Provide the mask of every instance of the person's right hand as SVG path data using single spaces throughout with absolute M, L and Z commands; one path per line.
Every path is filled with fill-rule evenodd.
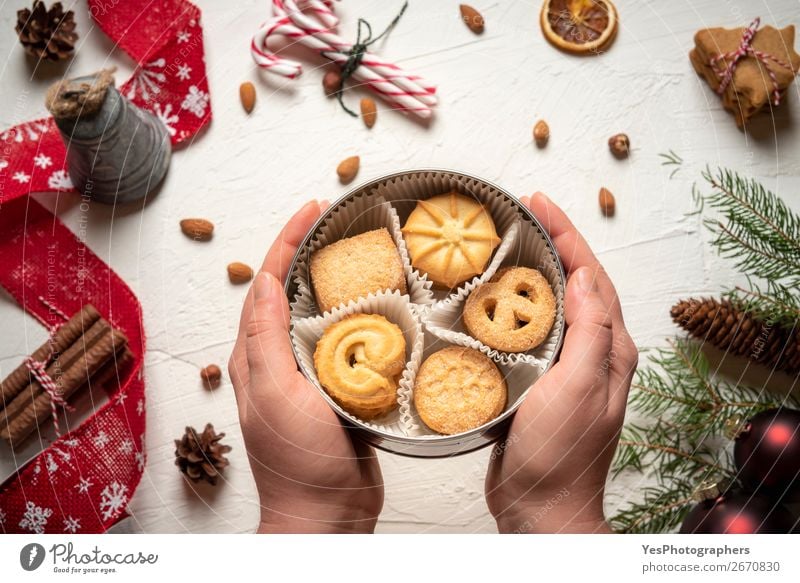
M 506 441 L 494 449 L 486 480 L 486 500 L 501 532 L 610 532 L 603 513 L 604 486 L 623 422 L 629 387 L 638 361 L 638 352 L 625 327 L 615 288 L 584 239 L 560 208 L 540 192 L 523 200 L 551 236 L 568 274 L 565 302 L 567 330 L 559 361 L 534 384 L 514 417 Z
M 229 371 L 236 395 L 242 431 L 261 502 L 260 532 L 373 532 L 383 502 L 383 483 L 376 455 L 370 446 L 354 440 L 316 388 L 298 371 L 289 336 L 289 306 L 283 287 L 291 260 L 305 236 L 325 208 L 313 200 L 304 206 L 287 224 L 270 250 L 247 296 L 242 312 L 238 337 L 229 364 Z

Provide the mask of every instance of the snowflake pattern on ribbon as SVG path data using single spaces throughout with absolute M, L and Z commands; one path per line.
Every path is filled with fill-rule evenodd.
M 68 516 L 63 522 L 64 526 L 63 531 L 67 533 L 75 534 L 80 528 L 80 519 L 74 518 L 72 516 Z
M 113 482 L 105 487 L 101 493 L 101 500 L 99 506 L 99 510 L 102 514 L 105 521 L 117 515 L 123 511 L 127 502 L 127 487 L 117 482 Z
M 206 114 L 206 110 L 209 104 L 209 97 L 208 93 L 201 90 L 196 86 L 192 85 L 181 104 L 181 108 L 189 111 L 199 118 L 203 118 Z
M 48 521 L 53 513 L 52 509 L 38 506 L 32 501 L 26 502 L 26 509 L 19 523 L 19 527 L 24 530 L 38 534 L 43 534 Z
M 81 477 L 78 482 L 74 487 L 80 494 L 84 494 L 88 493 L 89 489 L 93 484 L 89 479 Z

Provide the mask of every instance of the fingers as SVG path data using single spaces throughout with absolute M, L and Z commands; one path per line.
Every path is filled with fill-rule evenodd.
M 278 236 L 268 252 L 262 265 L 261 271 L 270 273 L 281 282 L 285 281 L 290 263 L 296 252 L 298 247 L 310 229 L 319 217 L 322 211 L 319 203 L 315 200 L 307 203 L 291 218 Z M 245 328 L 252 315 L 253 295 L 252 285 L 246 297 L 240 319 L 240 327 L 237 342 L 243 339 Z
M 279 280 L 269 272 L 262 272 L 256 276 L 253 286 L 253 305 L 252 316 L 246 326 L 245 346 L 250 378 L 249 386 L 258 388 L 253 393 L 266 394 L 279 389 L 279 385 L 297 371 L 289 337 L 289 309 L 288 302 Z
M 585 240 L 563 211 L 541 192 L 537 192 L 529 199 L 529 207 L 551 237 L 567 272 L 571 273 L 582 267 L 590 267 L 595 272 L 596 282 L 599 290 L 609 308 L 614 322 L 624 327 L 623 316 L 616 291 L 610 279 Z
M 323 200 L 324 207 L 316 201 L 311 201 L 303 206 L 287 223 L 268 252 L 262 265 L 261 272 L 267 272 L 280 281 L 286 278 L 291 260 L 308 232 L 327 206 L 327 202 Z M 241 356 L 245 351 L 245 341 L 248 322 L 254 317 L 254 286 L 250 286 L 241 313 L 238 335 L 229 367 L 235 390 L 239 389 L 248 383 L 249 379 L 247 370 L 241 365 L 247 360 Z M 257 274 L 256 280 L 260 279 Z
M 267 254 L 261 269 L 263 271 L 268 271 L 280 281 L 285 280 L 291 262 L 300 244 L 321 214 L 322 210 L 319 202 L 312 200 L 304 205 L 289 221 L 283 229 Z
M 574 392 L 573 397 L 589 397 L 607 402 L 608 372 L 613 338 L 611 317 L 608 307 L 599 291 L 590 268 L 581 266 L 568 280 L 565 300 L 566 318 L 568 326 L 559 361 L 551 371 L 558 374 L 562 391 Z

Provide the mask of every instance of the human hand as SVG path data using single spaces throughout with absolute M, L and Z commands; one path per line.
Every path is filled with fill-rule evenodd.
M 334 412 L 316 389 L 297 369 L 289 337 L 289 307 L 282 285 L 287 276 L 290 263 L 300 243 L 326 206 L 312 201 L 295 214 L 285 227 L 271 248 L 247 295 L 241 317 L 239 332 L 229 364 L 229 372 L 235 391 L 244 440 L 260 498 L 261 512 L 258 532 L 372 532 L 383 504 L 383 485 L 379 464 L 372 448 L 352 440 Z
M 557 249 L 568 275 L 565 299 L 566 333 L 559 361 L 533 385 L 514 417 L 506 441 L 494 449 L 486 480 L 486 500 L 501 532 L 610 532 L 603 513 L 604 486 L 623 422 L 629 387 L 638 361 L 638 352 L 625 327 L 618 297 L 613 285 L 586 242 L 562 210 L 540 192 L 522 199 L 549 233 Z

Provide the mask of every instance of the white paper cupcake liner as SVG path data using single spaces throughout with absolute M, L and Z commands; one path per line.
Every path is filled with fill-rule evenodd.
M 408 295 L 403 295 L 398 289 L 390 293 L 385 291 L 352 301 L 320 316 L 293 320 L 290 336 L 300 365 L 312 382 L 326 397 L 333 406 L 343 412 L 351 420 L 367 427 L 400 435 L 411 435 L 418 429 L 412 420 L 411 405 L 412 393 L 416 375 L 422 360 L 424 345 L 424 334 L 419 316 Z M 398 408 L 384 416 L 371 421 L 364 421 L 345 411 L 335 404 L 322 387 L 319 381 L 314 364 L 314 354 L 318 341 L 329 326 L 352 314 L 378 314 L 400 327 L 403 332 L 406 343 L 406 355 L 407 363 L 400 380 L 397 392 Z
M 541 376 L 541 372 L 537 368 L 524 365 L 507 365 L 496 363 L 501 374 L 506 382 L 508 393 L 507 403 L 504 411 L 514 408 L 521 402 L 530 387 Z M 440 437 L 442 435 L 427 427 L 420 417 L 413 403 L 413 390 L 410 396 L 410 410 L 408 435 L 414 437 L 422 439 Z M 426 331 L 422 363 L 434 353 L 451 345 L 452 344 Z
M 447 299 L 438 303 L 424 315 L 423 322 L 427 330 L 438 337 L 454 344 L 470 347 L 482 352 L 497 362 L 506 365 L 524 364 L 538 368 L 541 373 L 545 370 L 555 355 L 564 324 L 564 284 L 561 279 L 557 258 L 542 234 L 529 219 L 521 219 L 520 228 L 513 241 L 498 262 L 493 261 L 489 269 L 476 280 L 465 285 Z M 556 316 L 554 324 L 544 342 L 538 348 L 522 353 L 508 353 L 491 348 L 468 334 L 463 323 L 462 313 L 465 301 L 471 292 L 479 285 L 491 279 L 498 269 L 507 266 L 522 266 L 536 268 L 543 274 L 550 284 L 556 298 Z
M 409 293 L 412 303 L 423 306 L 432 304 L 434 300 L 430 282 L 413 272 L 406 246 L 400 231 L 400 221 L 396 211 L 383 197 L 368 195 L 362 193 L 335 210 L 329 218 L 322 224 L 306 249 L 302 251 L 291 274 L 292 281 L 296 284 L 297 290 L 291 304 L 291 313 L 293 317 L 300 318 L 315 317 L 320 313 L 313 293 L 310 276 L 310 258 L 314 252 L 336 241 L 383 227 L 387 228 L 397 247 L 403 266 Z

